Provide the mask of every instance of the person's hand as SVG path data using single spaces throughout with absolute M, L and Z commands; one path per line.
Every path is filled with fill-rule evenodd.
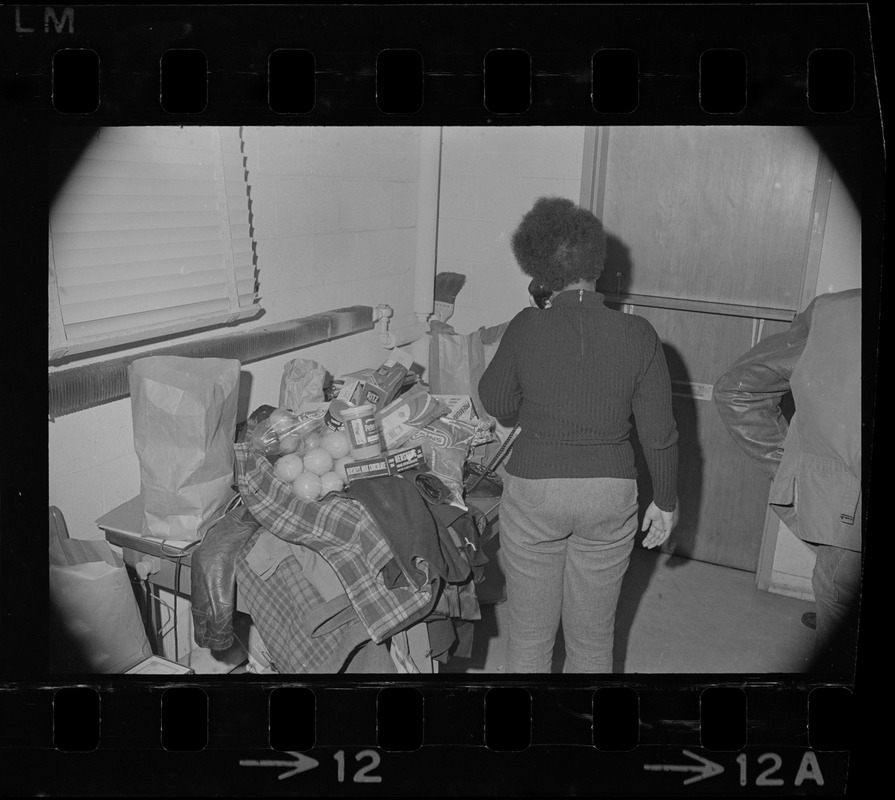
M 648 533 L 642 544 L 646 549 L 651 549 L 666 542 L 679 519 L 679 513 L 677 503 L 674 511 L 662 511 L 652 501 L 645 514 L 641 530 Z

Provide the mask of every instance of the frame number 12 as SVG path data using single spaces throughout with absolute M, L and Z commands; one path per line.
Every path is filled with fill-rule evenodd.
M 373 775 L 372 771 L 378 767 L 380 762 L 380 754 L 375 750 L 368 749 L 358 752 L 355 756 L 355 761 L 363 762 L 353 775 L 352 779 L 354 783 L 381 783 L 382 777 L 378 775 Z M 338 750 L 333 756 L 337 763 L 337 779 L 340 784 L 345 781 L 346 771 L 346 759 L 344 750 Z

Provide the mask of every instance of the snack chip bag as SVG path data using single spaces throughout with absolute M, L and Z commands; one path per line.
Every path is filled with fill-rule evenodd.
M 443 417 L 434 421 L 416 433 L 407 440 L 407 446 L 422 445 L 425 460 L 431 471 L 447 485 L 451 491 L 453 504 L 466 509 L 463 497 L 463 471 L 465 462 L 472 447 L 489 440 L 491 435 L 489 422 L 480 420 L 475 423 Z
M 431 396 L 420 386 L 415 386 L 376 413 L 385 449 L 394 449 L 400 446 L 419 430 L 447 413 L 449 409 L 446 404 Z

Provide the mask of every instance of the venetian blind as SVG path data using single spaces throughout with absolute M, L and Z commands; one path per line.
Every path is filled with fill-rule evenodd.
M 49 328 L 49 359 L 237 321 L 258 314 L 248 182 L 239 127 L 124 127 L 101 129 L 73 167 L 50 211 Z

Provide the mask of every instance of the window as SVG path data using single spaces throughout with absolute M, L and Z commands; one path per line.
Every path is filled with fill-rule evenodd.
M 98 129 L 87 147 L 65 167 L 70 170 L 51 206 L 49 225 L 49 361 L 242 320 L 258 314 L 254 245 L 252 238 L 250 197 L 240 127 L 124 127 Z

